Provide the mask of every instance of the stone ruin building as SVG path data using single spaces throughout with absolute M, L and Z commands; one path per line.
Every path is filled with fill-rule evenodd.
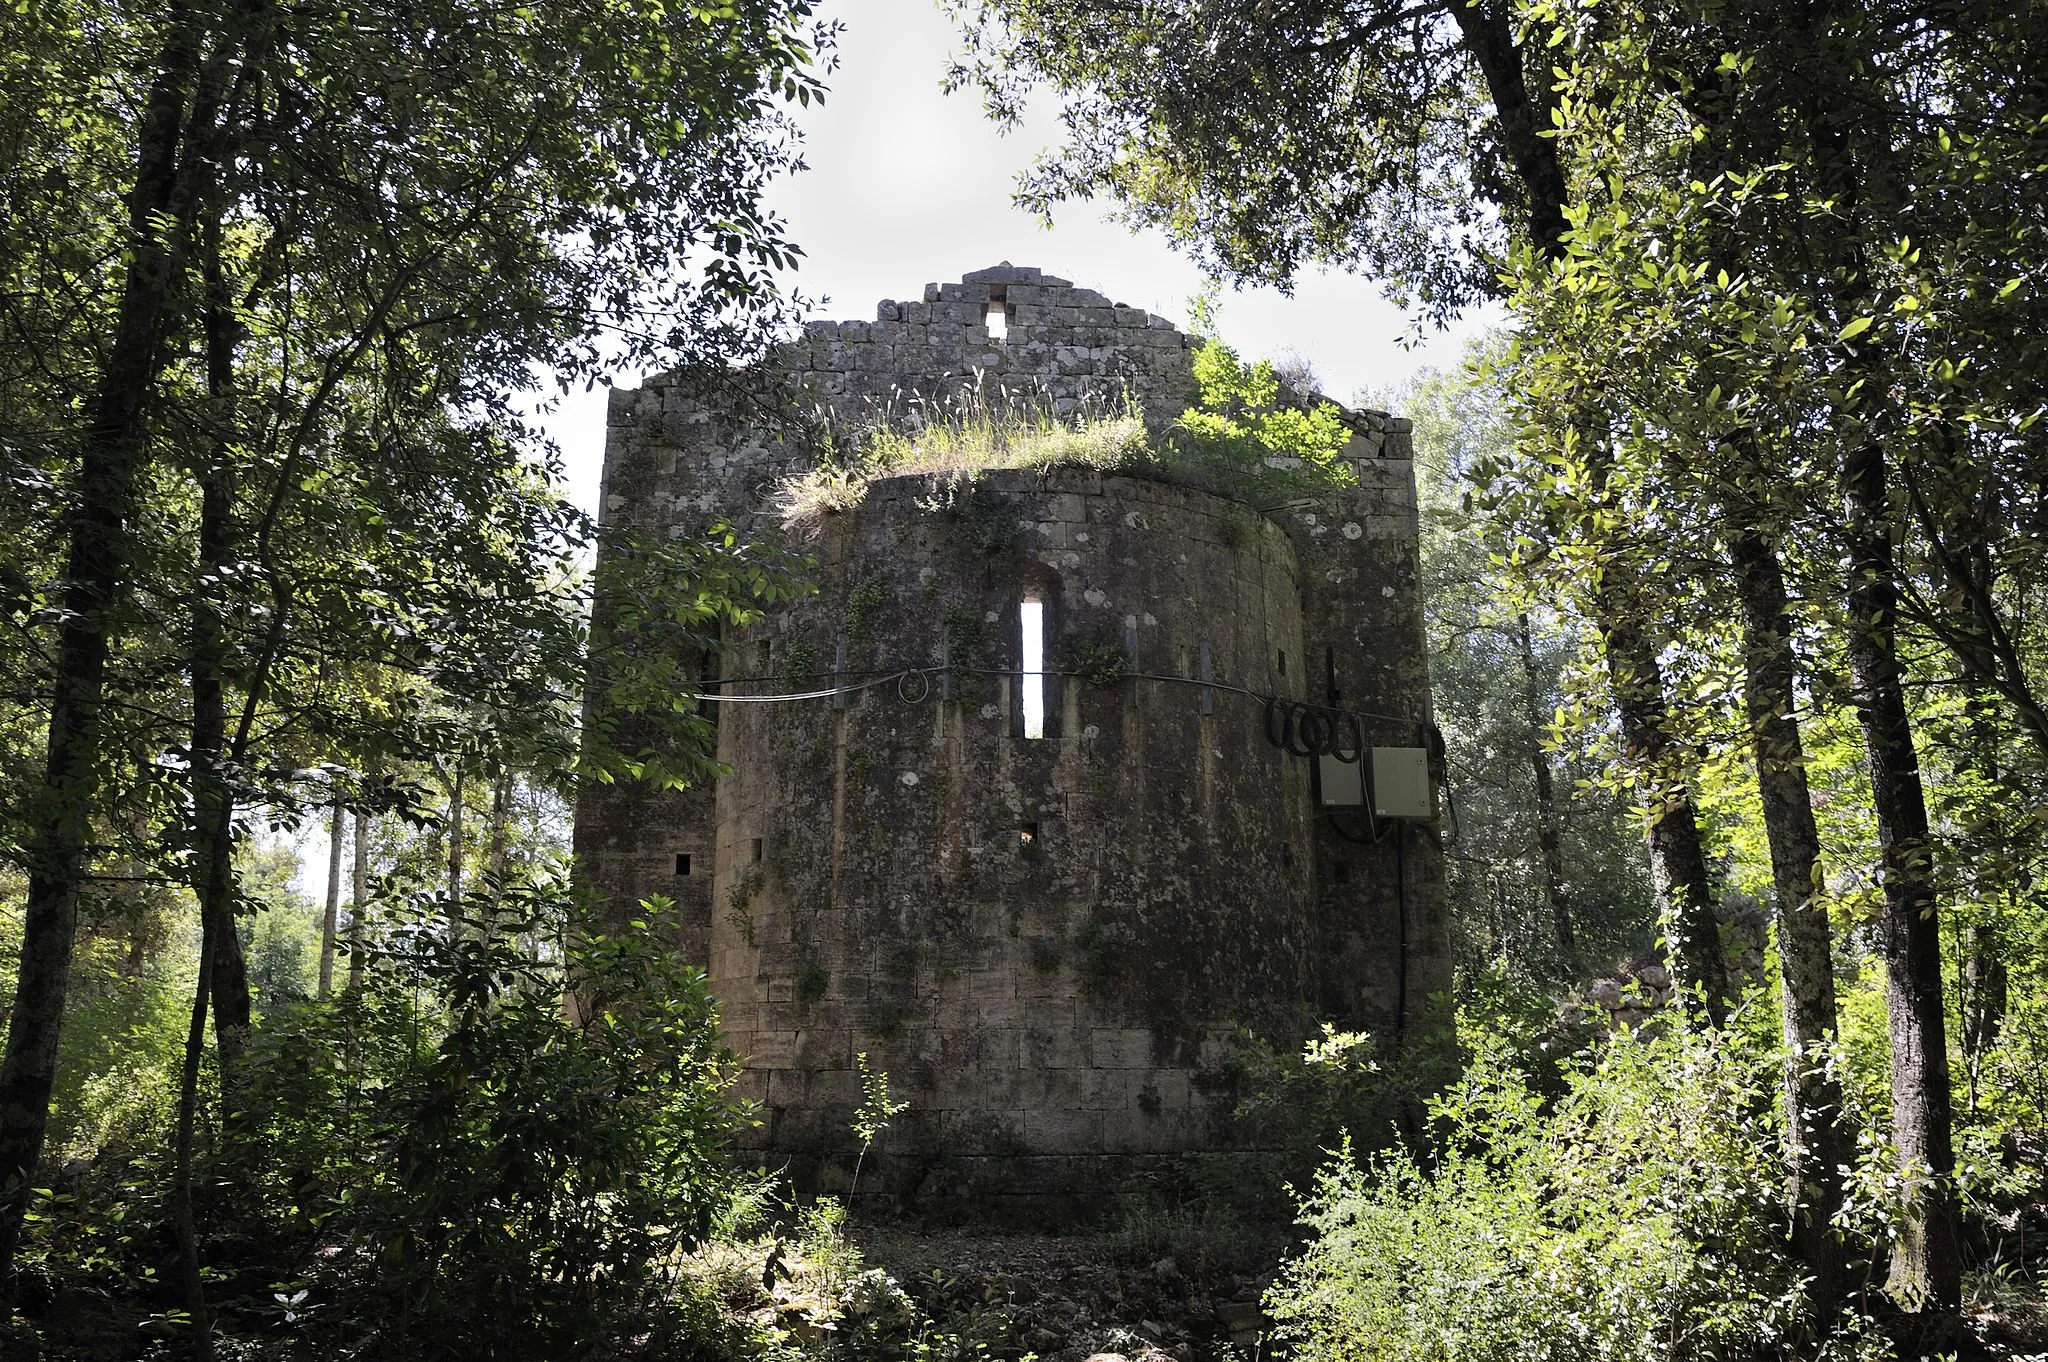
M 1323 1019 L 1392 1042 L 1421 1026 L 1449 978 L 1408 422 L 1346 411 L 1357 489 L 1281 508 L 1252 508 L 1191 487 L 1073 468 L 885 477 L 811 542 L 817 591 L 730 638 L 723 654 L 701 660 L 707 691 L 816 698 L 714 705 L 722 778 L 674 793 L 625 784 L 588 789 L 577 810 L 576 847 L 586 879 L 616 905 L 665 894 L 685 915 L 680 948 L 705 967 L 762 1123 L 741 1138 L 810 1187 L 842 1187 L 860 1145 L 851 1131 L 863 1053 L 907 1106 L 865 1160 L 862 1191 L 1044 1208 L 1087 1199 L 1172 1156 L 1258 1144 L 1233 1118 L 1241 1027 L 1291 1049 Z M 1163 320 L 1028 268 L 1002 265 L 879 307 L 872 322 L 818 322 L 751 371 L 659 377 L 612 396 L 601 514 L 609 524 L 685 534 L 713 517 L 766 529 L 773 489 L 813 458 L 762 414 L 817 411 L 845 429 L 976 391 L 1062 414 L 1126 404 L 1159 426 L 1196 402 L 1192 340 Z M 1351 715 L 1331 741 L 1294 702 Z

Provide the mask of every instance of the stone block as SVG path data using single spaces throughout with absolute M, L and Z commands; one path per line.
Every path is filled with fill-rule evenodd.
M 963 274 L 962 279 L 963 284 L 1004 285 L 1031 285 L 1041 278 L 1041 272 L 1037 267 L 1016 266 L 1006 261 L 996 266 Z
M 978 1069 L 1009 1072 L 1018 1070 L 1020 1064 L 1020 1032 L 1017 1028 L 997 1026 L 986 1029 L 982 1034 L 982 1041 L 977 1061 Z
M 853 1068 L 820 1071 L 806 1075 L 807 1095 L 808 1102 L 819 1105 L 858 1106 L 865 1096 L 859 1071 Z M 902 1090 L 898 1088 L 896 1076 L 892 1074 L 892 1100 L 902 1100 Z
M 1190 1073 L 1183 1069 L 1163 1069 L 1153 1072 L 1150 1085 L 1161 1108 L 1165 1110 L 1176 1110 L 1188 1107 L 1194 1103 Z
M 848 1032 L 838 1027 L 804 1027 L 795 1032 L 792 1066 L 812 1070 L 846 1069 L 852 1066 Z
M 1022 1112 L 1023 1139 L 1030 1149 L 1046 1152 L 1091 1152 L 1102 1148 L 1103 1122 L 1101 1113 L 1075 1110 L 1048 1110 Z
M 829 975 L 825 997 L 827 1001 L 840 1002 L 865 1000 L 868 996 L 871 984 L 868 974 L 840 968 Z
M 1083 1072 L 1079 1106 L 1095 1111 L 1117 1111 L 1131 1106 L 1140 1087 L 1151 1071 L 1146 1068 L 1116 1069 L 1094 1068 Z
M 1020 1064 L 1026 1067 L 1052 1070 L 1085 1069 L 1090 1061 L 1089 1033 L 1070 1025 L 1041 1025 L 1028 1017 L 1020 1033 Z
M 750 1069 L 769 1070 L 789 1068 L 795 1065 L 797 1032 L 793 1029 L 760 1030 L 752 1036 L 751 1043 L 745 1054 L 747 1065 Z
M 1152 1065 L 1152 1034 L 1149 1029 L 1129 1028 L 1095 1028 L 1090 1035 L 1090 1062 L 1093 1067 L 1105 1069 L 1141 1069 Z
M 1186 1146 L 1184 1112 L 1150 1111 L 1135 1105 L 1120 1110 L 1102 1113 L 1102 1148 L 1110 1151 L 1140 1153 L 1167 1153 Z
M 1008 952 L 998 952 L 998 958 L 1001 962 L 994 967 L 971 969 L 968 975 L 968 992 L 978 1016 L 985 1014 L 992 1004 L 1000 1004 L 1005 1013 L 1013 1012 L 1016 995 L 1015 969 L 1009 967 L 1006 958 Z

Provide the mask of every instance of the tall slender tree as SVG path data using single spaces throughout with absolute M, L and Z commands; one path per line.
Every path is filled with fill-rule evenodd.
M 59 371 L 4 407 L 6 441 L 42 450 L 65 494 L 66 553 L 57 565 L 44 760 L 21 836 L 30 879 L 21 961 L 0 1074 L 0 1275 L 10 1264 L 44 1138 L 82 886 L 92 867 L 93 821 L 106 793 L 128 781 L 105 699 L 113 645 L 148 628 L 130 614 L 141 585 L 152 602 L 184 600 L 208 624 L 192 634 L 189 857 L 204 868 L 233 833 L 233 804 L 289 799 L 289 734 L 346 727 L 308 660 L 339 641 L 358 665 L 394 667 L 430 686 L 475 681 L 434 656 L 426 633 L 391 626 L 478 622 L 477 592 L 512 621 L 535 621 L 562 600 L 546 566 L 574 517 L 541 495 L 507 401 L 542 361 L 595 377 L 610 360 L 667 365 L 757 345 L 784 306 L 769 276 L 794 254 L 760 199 L 768 178 L 795 158 L 780 106 L 818 94 L 809 0 L 754 0 L 710 12 L 573 0 L 541 10 L 467 3 L 276 6 L 232 0 L 174 0 L 161 8 L 32 6 L 7 13 L 6 106 L 25 134 L 3 153 L 45 210 L 34 229 L 0 231 L 0 271 L 38 298 L 0 316 L 0 367 Z M 192 466 L 217 568 L 184 593 L 142 574 L 136 518 L 153 476 Z M 201 900 L 214 946 L 212 1018 L 226 1061 L 246 1026 L 247 985 L 230 958 L 233 894 L 211 885 Z M 373 550 L 426 544 L 388 514 L 400 507 L 463 532 L 425 553 L 448 569 L 409 583 Z M 217 243 L 233 404 L 212 398 L 203 243 Z M 63 54 L 73 88 L 11 53 Z M 91 394 L 83 414 L 69 412 L 65 391 Z

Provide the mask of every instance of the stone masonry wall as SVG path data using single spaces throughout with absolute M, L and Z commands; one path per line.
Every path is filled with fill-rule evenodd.
M 944 696 L 876 689 L 847 700 L 720 707 L 720 754 L 734 772 L 711 787 L 660 796 L 623 785 L 589 790 L 579 803 L 575 842 L 587 879 L 618 903 L 665 892 L 687 910 L 680 949 L 706 964 L 763 1109 L 762 1150 L 829 1186 L 851 1160 L 856 1055 L 865 1049 L 912 1103 L 877 1152 L 898 1191 L 1046 1197 L 1100 1189 L 1136 1159 L 1225 1143 L 1219 1040 L 1239 1021 L 1283 1039 L 1319 1016 L 1391 1037 L 1424 1023 L 1428 1000 L 1450 982 L 1435 824 L 1369 831 L 1314 809 L 1309 766 L 1265 745 L 1254 701 L 1189 685 L 1048 679 L 1048 738 L 1020 738 L 1016 677 L 968 675 L 1017 667 L 1017 603 L 1028 591 L 1046 601 L 1049 668 L 1073 649 L 1136 642 L 1143 671 L 1194 679 L 1207 642 L 1213 680 L 1378 715 L 1369 742 L 1422 743 L 1429 702 L 1407 422 L 1348 412 L 1356 491 L 1262 514 L 1186 488 L 1072 472 L 987 474 L 968 485 L 891 478 L 817 544 L 819 594 L 734 640 L 723 675 L 801 677 L 955 661 Z M 1161 427 L 1195 401 L 1190 340 L 1164 321 L 1030 269 L 1003 265 L 877 308 L 874 322 L 819 322 L 752 371 L 667 376 L 613 395 L 602 506 L 607 523 L 682 535 L 717 517 L 759 529 L 775 485 L 815 457 L 793 431 L 915 423 L 935 407 L 1026 408 L 1068 416 L 1133 408 Z M 1008 335 L 990 336 L 989 309 L 1002 309 Z
M 1194 679 L 1206 648 L 1212 679 L 1236 684 L 1301 649 L 1294 553 L 1282 532 L 1200 491 L 1078 472 L 996 472 L 961 487 L 921 477 L 885 480 L 820 543 L 822 593 L 744 636 L 728 665 L 758 675 L 763 660 L 831 657 L 846 638 L 848 671 L 869 676 L 954 663 L 952 672 L 886 683 L 833 703 L 730 706 L 721 726 L 718 849 L 710 974 L 734 1046 L 750 1057 L 749 1089 L 764 1105 L 758 1144 L 826 1186 L 854 1151 L 848 1127 L 860 1094 L 854 1058 L 865 1051 L 910 1104 L 867 1174 L 920 1193 L 1045 1196 L 1111 1184 L 1132 1156 L 1218 1146 L 1226 1044 L 1239 1023 L 1295 1040 L 1312 953 L 1307 767 L 1264 742 L 1255 706 L 1183 683 L 1047 677 L 1045 736 L 1022 736 L 1019 602 L 1030 592 L 1044 603 L 1048 666 L 1134 635 L 1142 671 Z

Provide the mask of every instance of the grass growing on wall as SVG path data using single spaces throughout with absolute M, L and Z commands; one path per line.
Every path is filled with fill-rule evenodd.
M 901 421 L 881 419 L 808 473 L 785 481 L 776 491 L 775 504 L 786 528 L 801 539 L 814 538 L 830 516 L 858 507 L 874 480 L 918 474 L 969 478 L 990 470 L 1078 468 L 1189 485 L 1262 509 L 1356 485 L 1356 473 L 1342 455 L 1350 436 L 1334 403 L 1300 400 L 1283 389 L 1269 361 L 1246 366 L 1228 347 L 1211 340 L 1196 356 L 1194 367 L 1202 398 L 1165 432 L 1149 431 L 1135 410 L 1085 405 L 1071 418 L 1058 417 L 1044 407 L 1006 393 L 994 401 L 975 386 L 950 403 L 921 403 Z

